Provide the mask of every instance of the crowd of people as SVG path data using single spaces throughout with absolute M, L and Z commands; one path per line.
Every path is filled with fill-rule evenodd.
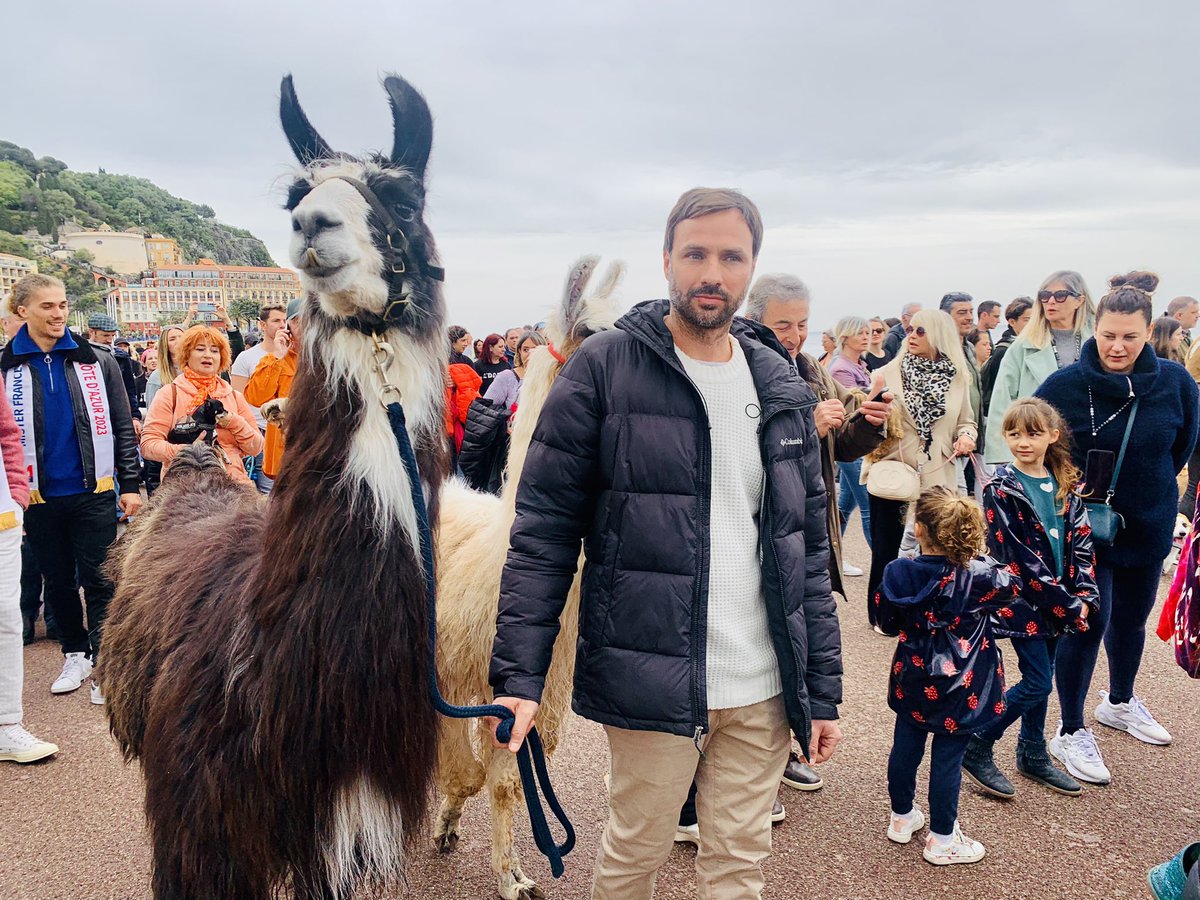
M 1108 658 L 1108 684 L 1091 719 L 1149 745 L 1173 740 L 1136 688 L 1149 620 L 1178 517 L 1194 519 L 1200 420 L 1200 341 L 1191 343 L 1200 303 L 1180 296 L 1155 317 L 1156 275 L 1141 271 L 1113 277 L 1098 303 L 1077 271 L 1053 271 L 1032 294 L 1003 304 L 949 291 L 936 304 L 904 303 L 897 318 L 848 315 L 821 336 L 821 357 L 806 354 L 811 291 L 793 274 L 754 275 L 764 228 L 756 206 L 738 191 L 696 189 L 683 194 L 668 218 L 663 251 L 669 299 L 642 302 L 579 348 L 549 393 L 522 477 L 501 594 L 490 680 L 497 700 L 517 715 L 508 749 L 517 750 L 534 721 L 566 593 L 585 549 L 574 710 L 603 725 L 610 745 L 609 814 L 595 867 L 595 897 L 649 897 L 673 839 L 697 844 L 697 877 L 707 897 L 759 896 L 772 825 L 786 816 L 778 785 L 809 792 L 824 786 L 817 769 L 840 744 L 841 640 L 837 596 L 865 575 L 867 622 L 897 645 L 891 668 L 878 679 L 896 719 L 888 764 L 889 815 L 880 835 L 903 845 L 928 824 L 922 856 L 935 865 L 977 862 L 986 850 L 963 832 L 957 813 L 962 774 L 998 799 L 1017 794 L 995 751 L 1019 719 L 1014 768 L 1034 782 L 1070 797 L 1113 779 L 1084 709 L 1102 642 Z M 87 336 L 68 330 L 69 302 L 57 278 L 31 274 L 16 285 L 5 311 L 0 435 L 0 761 L 31 762 L 59 751 L 23 728 L 21 640 L 32 641 L 40 608 L 64 659 L 51 693 L 78 691 L 99 661 L 105 612 L 114 590 L 102 567 L 121 522 L 139 514 L 184 444 L 208 441 L 231 478 L 267 496 L 286 454 L 286 410 L 303 340 L 302 303 L 263 305 L 259 341 L 249 345 L 228 318 L 166 327 L 153 347 L 130 346 L 107 315 L 91 317 Z M 447 330 L 446 435 L 454 470 L 480 491 L 499 492 L 529 355 L 547 342 L 540 323 L 476 339 L 461 325 Z M 870 553 L 869 571 L 844 559 L 843 536 L 856 509 Z M 1161 886 L 1198 876 L 1192 847 L 1152 874 Z M 916 803 L 916 773 L 932 734 L 928 814 Z M 1056 691 L 1062 720 L 1048 724 L 1048 697 Z M 91 702 L 105 703 L 93 680 Z

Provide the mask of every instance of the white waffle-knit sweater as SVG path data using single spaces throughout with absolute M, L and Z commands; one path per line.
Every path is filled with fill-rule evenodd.
M 676 347 L 676 353 L 685 370 L 702 395 L 707 408 L 711 438 L 711 490 L 707 611 L 706 676 L 708 708 L 725 709 L 747 706 L 774 697 L 782 691 L 779 667 L 770 638 L 761 582 L 758 517 L 764 482 L 757 432 L 760 416 L 759 400 L 743 350 L 731 337 L 732 357 L 727 363 L 709 363 L 693 360 Z

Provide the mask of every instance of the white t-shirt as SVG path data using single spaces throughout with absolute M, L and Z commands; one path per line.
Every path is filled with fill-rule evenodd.
M 270 350 L 265 339 L 252 347 L 241 352 L 232 364 L 230 371 L 231 375 L 241 376 L 249 379 L 253 374 L 259 363 Z M 267 423 L 259 411 L 258 407 L 252 405 L 260 431 L 266 432 Z
M 676 353 L 685 370 L 702 395 L 708 412 L 711 440 L 710 553 L 707 616 L 707 695 L 709 709 L 727 709 L 752 705 L 780 694 L 782 687 L 778 663 L 770 636 L 761 582 L 758 515 L 765 483 L 757 432 L 760 416 L 759 400 L 741 344 L 730 338 L 733 352 L 728 363 L 709 363 L 693 360 L 676 347 Z

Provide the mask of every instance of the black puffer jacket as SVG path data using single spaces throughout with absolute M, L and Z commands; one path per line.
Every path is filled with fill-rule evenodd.
M 670 305 L 663 299 L 639 304 L 610 331 L 590 337 L 562 369 L 541 414 L 522 474 L 501 594 L 490 681 L 496 695 L 540 699 L 562 610 L 583 542 L 585 558 L 573 706 L 582 717 L 620 727 L 696 736 L 708 728 L 705 665 L 709 552 L 710 443 L 704 402 L 680 364 L 664 321 Z M 731 331 L 743 348 L 761 402 L 760 444 L 765 480 L 759 523 L 764 599 L 788 717 L 802 748 L 809 747 L 812 718 L 835 719 L 841 698 L 840 632 L 827 569 L 828 543 L 820 453 L 812 413 L 815 399 L 768 328 L 737 318 Z
M 482 395 L 474 399 L 468 409 L 464 430 L 464 436 L 458 459 L 459 466 L 473 489 L 496 494 L 500 493 L 509 444 L 507 426 L 509 411 L 490 402 Z

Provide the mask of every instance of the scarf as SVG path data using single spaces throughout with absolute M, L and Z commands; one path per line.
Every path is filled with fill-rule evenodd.
M 115 441 L 112 428 L 106 385 L 98 363 L 72 362 L 71 366 L 81 390 L 88 416 L 96 482 L 95 493 L 102 493 L 115 489 Z M 32 377 L 27 363 L 7 371 L 5 381 L 7 394 L 20 430 L 25 463 L 30 476 L 30 504 L 44 503 L 39 486 L 37 437 L 34 421 Z
M 951 382 L 957 373 L 953 364 L 945 354 L 940 354 L 935 361 L 910 353 L 902 355 L 900 366 L 905 405 L 916 424 L 924 452 L 928 455 L 932 440 L 933 426 L 946 414 L 946 398 Z
M 185 413 L 190 415 L 202 405 L 208 397 L 216 392 L 221 382 L 220 376 L 202 376 L 189 367 L 185 366 L 182 373 L 187 381 L 196 389 L 196 394 Z

